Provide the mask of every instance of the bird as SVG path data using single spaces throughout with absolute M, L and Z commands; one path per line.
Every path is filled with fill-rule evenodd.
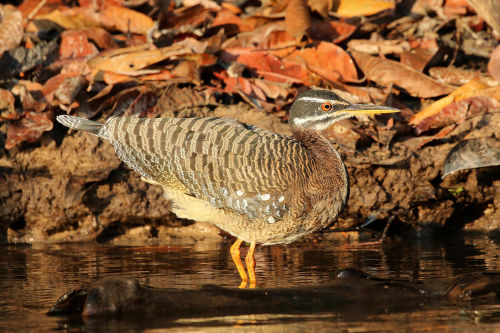
M 347 205 L 349 194 L 349 180 L 347 170 L 341 156 L 321 131 L 344 119 L 362 114 L 394 113 L 400 110 L 391 107 L 350 103 L 329 90 L 309 90 L 299 94 L 289 109 L 289 123 L 292 135 L 288 137 L 228 118 L 205 117 L 201 118 L 157 118 L 111 117 L 103 123 L 69 115 L 58 115 L 56 121 L 70 128 L 91 133 L 110 142 L 121 160 L 129 167 L 140 174 L 142 180 L 162 187 L 166 198 L 172 202 L 172 210 L 178 217 L 213 224 L 237 238 L 229 251 L 241 278 L 240 288 L 256 287 L 255 262 L 254 254 L 257 243 L 262 245 L 287 244 L 301 237 L 329 226 Z M 243 266 L 240 255 L 240 248 L 243 242 L 250 244 L 245 260 L 247 271 Z

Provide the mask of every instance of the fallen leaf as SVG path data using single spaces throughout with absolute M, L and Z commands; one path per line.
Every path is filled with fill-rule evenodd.
M 147 46 L 123 48 L 101 54 L 91 59 L 88 64 L 93 70 L 100 71 L 98 70 L 122 73 L 128 73 L 136 71 L 169 58 L 192 53 L 192 50 L 181 43 L 173 44 L 175 45 L 157 49 L 147 49 Z
M 488 75 L 479 71 L 470 69 L 457 68 L 452 66 L 446 67 L 433 67 L 429 69 L 430 76 L 441 82 L 458 86 L 462 86 L 472 80 L 480 81 L 490 86 L 493 86 L 497 84 L 496 80 Z
M 165 70 L 160 71 L 162 72 L 151 74 L 141 76 L 141 80 L 148 81 L 167 81 L 174 78 L 175 76 L 171 71 Z
M 311 20 L 307 4 L 307 0 L 289 0 L 285 15 L 285 22 L 286 30 L 289 34 L 291 36 L 299 40 L 306 34 L 311 25 Z
M 395 5 L 393 1 L 373 0 L 340 0 L 340 3 L 336 11 L 338 15 L 344 17 L 367 16 L 373 15 L 385 10 L 395 9 Z
M 79 31 L 90 27 L 96 27 L 101 26 L 99 22 L 89 15 L 88 11 L 76 10 L 71 9 L 63 10 L 56 9 L 48 14 L 37 15 L 35 21 L 29 23 L 25 30 L 28 32 L 38 32 L 37 24 L 37 20 L 44 21 L 42 20 L 47 20 L 55 23 L 67 30 L 71 29 Z
M 497 37 L 500 36 L 500 2 L 497 0 L 468 0 L 468 4 L 470 4 L 474 9 L 493 29 L 494 33 Z
M 486 89 L 488 86 L 485 84 L 476 80 L 473 80 L 459 88 L 454 91 L 447 96 L 442 98 L 435 102 L 430 105 L 423 110 L 414 115 L 410 121 L 410 124 L 416 126 L 424 119 L 432 116 L 440 112 L 444 108 L 450 104 L 459 100 L 470 97 L 478 95 L 480 91 Z
M 80 73 L 72 72 L 67 72 L 69 73 L 64 72 L 56 75 L 52 77 L 46 81 L 42 88 L 42 92 L 48 102 L 55 105 L 58 105 L 58 102 L 54 99 L 54 95 L 58 89 L 61 84 L 67 79 L 78 76 Z
M 375 54 L 398 54 L 412 50 L 409 42 L 405 40 L 375 40 L 357 39 L 353 39 L 348 42 L 348 46 L 349 50 L 366 53 Z
M 310 37 L 314 39 L 327 41 L 334 43 L 340 43 L 348 38 L 353 34 L 357 27 L 355 25 L 351 24 L 341 21 L 331 21 L 325 20 L 313 19 L 311 23 L 311 28 L 309 29 Z
M 227 9 L 223 9 L 218 11 L 216 16 L 211 26 L 214 27 L 226 25 L 234 25 L 238 27 L 239 32 L 246 32 L 253 31 L 258 28 L 267 20 L 260 19 L 253 17 L 242 18 L 242 17 L 237 15 L 233 12 Z
M 328 16 L 329 11 L 332 10 L 333 4 L 333 0 L 308 0 L 307 2 L 310 9 L 319 13 L 323 18 L 327 18 Z
M 436 12 L 441 11 L 444 0 L 417 0 L 412 4 L 411 11 L 412 13 L 426 16 L 430 12 Z
M 220 73 L 214 72 L 214 75 L 220 79 L 225 83 L 224 91 L 230 93 L 238 93 L 243 94 L 249 97 L 254 99 L 266 100 L 266 96 L 262 89 L 253 83 L 251 79 L 246 78 L 242 77 L 231 77 L 224 71 Z
M 126 33 L 128 32 L 138 34 L 146 34 L 154 25 L 154 21 L 149 16 L 125 7 L 111 5 L 100 11 L 99 16 L 100 23 L 104 26 L 110 29 L 114 29 Z
M 189 7 L 180 7 L 173 11 L 174 12 L 169 11 L 165 14 L 160 17 L 158 25 L 160 29 L 170 28 L 171 29 L 179 29 L 182 27 L 183 30 L 188 30 L 193 29 L 202 25 L 211 20 L 212 16 L 210 10 L 207 9 L 200 5 Z
M 140 85 L 119 91 L 116 95 L 114 95 L 110 101 L 112 104 L 111 110 L 107 110 L 112 116 L 128 116 L 146 114 L 151 113 L 157 101 L 156 94 L 148 87 L 144 85 Z
M 443 13 L 448 16 L 463 15 L 467 14 L 468 8 L 469 10 L 473 9 L 469 6 L 467 0 L 446 0 L 444 5 L 443 8 Z
M 21 101 L 22 109 L 22 113 L 28 111 L 39 112 L 43 112 L 48 106 L 41 92 L 41 86 L 36 87 L 37 85 L 29 81 L 19 81 L 12 89 L 13 94 L 17 95 Z
M 416 97 L 427 98 L 444 95 L 449 93 L 454 89 L 449 86 L 439 82 L 424 74 L 417 71 L 410 67 L 392 60 L 377 58 L 364 53 L 356 52 L 352 52 L 352 56 L 367 78 L 383 86 L 389 86 L 393 84 L 406 90 L 411 95 Z
M 500 82 L 500 46 L 497 46 L 493 52 L 492 52 L 488 65 L 488 73 L 499 82 Z
M 16 112 L 14 105 L 15 100 L 13 95 L 12 94 L 9 90 L 1 89 L 0 90 L 0 119 L 5 120 L 19 119 L 21 115 L 20 113 Z
M 193 6 L 200 5 L 207 9 L 212 10 L 221 10 L 222 7 L 216 2 L 211 0 L 183 0 L 182 2 L 184 7 L 189 7 Z
M 282 84 L 261 79 L 257 78 L 253 80 L 255 85 L 261 89 L 265 94 L 268 97 L 274 99 L 280 99 L 278 98 L 285 99 L 290 94 L 289 87 L 287 84 Z
M 23 35 L 23 20 L 21 12 L 18 9 L 11 5 L 0 5 L 0 55 L 5 51 L 13 49 L 20 45 Z
M 93 79 L 96 81 L 102 81 L 106 83 L 107 85 L 112 86 L 119 83 L 123 83 L 125 82 L 132 81 L 133 79 L 130 75 L 120 74 L 112 72 L 106 71 L 98 71 L 95 75 Z
M 23 141 L 33 142 L 39 139 L 43 132 L 52 130 L 53 126 L 53 122 L 48 118 L 48 114 L 46 113 L 27 112 L 23 118 L 14 122 L 8 129 L 5 147 L 8 151 Z
M 24 19 L 28 19 L 28 15 L 32 14 L 35 8 L 39 7 L 41 0 L 25 0 L 16 7 L 21 11 Z M 60 0 L 48 0 L 42 7 L 38 9 L 37 14 L 44 14 L 48 13 L 52 11 L 58 7 L 62 7 Z
M 179 78 L 183 78 L 186 82 L 190 82 L 198 85 L 200 84 L 199 67 L 195 61 L 184 60 L 180 62 L 172 71 L 173 76 Z
M 75 97 L 79 94 L 81 90 L 87 86 L 88 82 L 83 76 L 79 75 L 77 76 L 65 78 L 61 84 L 59 85 L 53 95 L 62 103 L 66 105 L 70 105 L 71 103 L 75 101 Z
M 489 112 L 500 109 L 500 102 L 492 97 L 484 96 L 474 96 L 472 97 L 468 97 L 452 103 L 443 108 L 435 115 L 425 118 L 416 126 L 417 134 L 419 134 L 430 129 L 459 124 L 465 121 L 467 117 Z
M 342 48 L 334 44 L 326 42 L 321 42 L 316 46 L 297 50 L 288 55 L 286 59 L 301 65 L 311 72 L 319 75 L 323 78 L 331 82 L 341 81 L 348 82 L 357 81 L 357 71 L 352 59 Z
M 98 50 L 93 44 L 88 41 L 87 36 L 84 32 L 79 32 L 72 30 L 65 30 L 61 35 L 61 44 L 59 49 L 59 53 L 62 59 L 73 58 L 88 58 L 98 54 Z
M 400 54 L 401 63 L 413 68 L 419 72 L 423 72 L 423 71 L 429 62 L 434 56 L 437 52 L 432 50 L 423 48 L 417 48 L 410 51 L 406 51 Z
M 254 69 L 258 75 L 265 79 L 275 82 L 288 83 L 308 81 L 308 74 L 301 65 L 296 64 L 289 61 L 285 61 L 275 55 L 265 51 L 261 51 L 251 52 L 251 49 L 245 48 L 231 48 L 223 51 L 220 55 L 221 60 L 230 63 L 235 61 L 246 66 L 251 69 Z
M 102 28 L 96 27 L 90 27 L 83 30 L 87 38 L 95 42 L 100 49 L 107 50 L 117 48 L 118 44 L 114 40 L 111 34 Z

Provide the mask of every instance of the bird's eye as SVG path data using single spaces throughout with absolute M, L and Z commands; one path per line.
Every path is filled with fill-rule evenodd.
M 321 109 L 324 111 L 330 111 L 332 108 L 332 103 L 328 102 L 324 102 L 321 106 Z

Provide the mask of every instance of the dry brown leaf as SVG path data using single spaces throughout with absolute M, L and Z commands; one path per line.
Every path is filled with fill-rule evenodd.
M 333 0 L 308 0 L 308 5 L 310 9 L 317 12 L 324 18 L 328 17 L 328 12 L 332 9 L 333 5 Z
M 75 97 L 79 94 L 82 89 L 85 88 L 88 83 L 86 79 L 83 76 L 79 75 L 78 76 L 70 77 L 65 78 L 61 84 L 59 85 L 54 93 L 54 98 L 55 96 L 62 104 L 69 105 L 75 101 Z
M 498 84 L 496 80 L 488 75 L 479 71 L 474 70 L 470 69 L 466 69 L 449 66 L 450 67 L 433 67 L 429 69 L 430 76 L 436 79 L 441 82 L 454 85 L 459 86 L 463 85 L 472 80 L 478 80 L 491 86 Z
M 456 101 L 448 105 L 435 114 L 422 120 L 416 127 L 417 135 L 432 128 L 439 128 L 450 125 L 456 125 L 465 121 L 469 117 L 500 109 L 500 102 L 494 98 L 486 96 L 473 96 Z
M 424 119 L 435 115 L 441 111 L 444 108 L 452 103 L 463 99 L 481 94 L 481 91 L 485 90 L 489 86 L 477 80 L 473 80 L 468 83 L 452 92 L 448 96 L 444 97 L 433 103 L 427 107 L 423 110 L 414 115 L 410 121 L 410 124 L 416 126 Z
M 101 11 L 99 17 L 101 24 L 106 27 L 111 29 L 115 29 L 122 32 L 129 32 L 139 34 L 146 34 L 154 25 L 153 20 L 148 16 L 136 11 L 124 7 L 116 6 L 109 6 Z
M 118 47 L 118 44 L 114 40 L 112 35 L 103 28 L 95 27 L 91 27 L 84 30 L 83 31 L 86 35 L 88 39 L 94 41 L 97 46 L 102 49 L 105 50 L 113 49 Z
M 100 26 L 100 24 L 92 14 L 87 11 L 72 9 L 63 10 L 63 11 L 57 9 L 49 13 L 36 16 L 36 20 L 46 20 L 51 21 L 57 24 L 66 29 L 71 29 L 79 31 L 90 27 L 96 27 Z M 26 28 L 26 32 L 37 32 L 38 30 L 37 25 L 36 27 L 36 22 L 30 22 Z
M 233 77 L 229 76 L 227 72 L 223 71 L 225 72 L 219 73 L 215 72 L 214 75 L 220 79 L 225 83 L 224 91 L 230 93 L 237 93 L 242 94 L 252 99 L 257 99 L 261 101 L 266 101 L 266 95 L 262 89 L 257 85 L 253 81 L 253 79 L 246 78 L 238 76 L 239 77 Z
M 262 90 L 265 94 L 267 96 L 273 99 L 282 98 L 280 99 L 285 99 L 290 93 L 288 86 L 289 85 L 283 84 L 281 84 L 261 79 L 254 79 L 254 84 Z
M 405 40 L 375 40 L 357 39 L 353 39 L 348 42 L 348 46 L 349 50 L 373 54 L 398 54 L 407 51 L 412 50 L 409 42 Z
M 312 39 L 328 41 L 328 42 L 339 43 L 345 40 L 353 34 L 357 27 L 355 25 L 351 24 L 341 21 L 329 21 L 325 20 L 313 19 L 312 22 L 311 27 L 309 30 L 310 36 Z
M 41 92 L 42 86 L 33 82 L 20 80 L 12 89 L 12 93 L 18 96 L 21 101 L 22 109 L 23 112 L 28 111 L 40 112 L 45 111 L 48 105 L 42 96 Z
M 53 126 L 53 122 L 49 119 L 47 113 L 27 112 L 23 118 L 13 123 L 10 127 L 7 133 L 7 137 L 5 145 L 5 148 L 9 150 L 16 146 L 18 144 L 25 141 L 33 142 L 39 139 L 43 132 L 52 130 Z
M 71 72 L 69 73 L 61 73 L 56 75 L 52 77 L 48 80 L 45 83 L 42 88 L 42 92 L 48 102 L 52 104 L 52 103 L 58 105 L 57 101 L 55 101 L 54 96 L 59 87 L 66 79 L 78 76 L 80 74 L 75 72 Z
M 500 82 L 500 46 L 497 46 L 493 52 L 492 52 L 488 65 L 488 73 L 499 82 Z
M 406 51 L 400 54 L 401 63 L 409 66 L 422 73 L 424 69 L 434 56 L 436 54 L 436 50 L 434 50 L 423 48 L 417 48 L 410 51 Z
M 288 4 L 287 9 L 285 15 L 285 22 L 286 30 L 289 35 L 299 40 L 306 34 L 311 25 L 311 20 L 307 4 L 307 0 L 290 0 Z
M 23 33 L 23 21 L 21 12 L 12 5 L 0 5 L 0 55 L 5 51 L 13 49 L 17 47 L 20 43 L 22 39 Z
M 385 10 L 391 9 L 395 9 L 395 4 L 393 1 L 389 0 L 340 0 L 340 3 L 336 11 L 338 15 L 344 17 L 367 16 L 373 15 Z
M 98 50 L 93 44 L 88 41 L 87 36 L 84 32 L 79 32 L 72 30 L 66 30 L 61 35 L 61 44 L 59 49 L 59 53 L 62 59 L 73 58 L 88 58 L 98 54 Z
M 500 36 L 500 1 L 496 0 L 467 0 L 468 2 L 480 16 L 484 18 L 487 23 L 493 28 L 494 33 L 498 36 Z
M 289 83 L 308 82 L 309 75 L 302 65 L 281 59 L 275 55 L 265 51 L 261 51 L 251 52 L 253 49 L 239 48 L 233 48 L 231 49 L 226 49 L 220 56 L 222 61 L 230 62 L 237 61 L 237 62 L 255 70 L 263 78 L 274 82 Z
M 124 48 L 104 53 L 90 60 L 88 64 L 93 70 L 100 71 L 98 70 L 122 73 L 131 73 L 169 58 L 192 53 L 191 49 L 180 43 L 178 43 L 171 46 L 157 49 L 144 49 L 148 46 Z
M 182 3 L 184 7 L 190 7 L 198 5 L 200 5 L 207 9 L 212 10 L 221 10 L 222 7 L 216 2 L 211 0 L 183 0 Z
M 351 57 L 340 47 L 334 44 L 326 42 L 320 42 L 317 46 L 309 48 L 304 48 L 293 52 L 286 57 L 286 59 L 305 66 L 310 71 L 317 74 L 331 82 L 341 81 L 350 82 L 358 80 L 357 71 Z
M 160 17 L 158 25 L 160 29 L 168 28 L 175 29 L 179 29 L 182 27 L 183 30 L 193 29 L 199 26 L 204 24 L 208 21 L 212 19 L 211 11 L 207 9 L 200 5 L 189 7 L 181 7 L 174 10 L 173 12 L 169 11 Z
M 443 8 L 443 13 L 448 16 L 466 15 L 468 10 L 473 9 L 468 5 L 467 0 L 446 0 L 444 5 Z
M 10 91 L 4 89 L 0 89 L 0 119 L 2 120 L 6 120 L 17 119 L 21 116 L 20 114 L 16 112 L 14 105 L 15 100 L 14 97 Z
M 422 15 L 427 15 L 427 13 L 431 11 L 436 12 L 440 10 L 441 10 L 444 0 L 417 0 L 412 4 L 411 11 L 412 13 Z
M 410 67 L 392 60 L 383 59 L 371 56 L 367 54 L 358 52 L 352 52 L 352 56 L 367 78 L 383 86 L 389 86 L 393 84 L 404 89 L 413 96 L 423 98 L 429 98 L 444 95 L 449 93 L 454 89 L 449 86 L 439 82 L 424 74 L 417 71 Z

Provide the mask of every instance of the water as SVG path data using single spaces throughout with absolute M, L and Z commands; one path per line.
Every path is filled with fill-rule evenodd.
M 239 284 L 239 277 L 229 254 L 230 240 L 199 242 L 196 246 L 186 246 L 181 242 L 167 246 L 153 246 L 131 247 L 94 244 L 70 244 L 39 246 L 2 246 L 0 260 L 0 332 L 38 331 L 131 331 L 135 332 L 192 331 L 294 332 L 309 331 L 427 331 L 431 330 L 492 332 L 500 330 L 500 304 L 467 306 L 444 304 L 407 307 L 386 313 L 383 308 L 379 313 L 364 313 L 363 309 L 353 313 L 262 314 L 205 318 L 171 318 L 145 322 L 114 319 L 99 323 L 72 318 L 46 316 L 47 309 L 64 293 L 99 278 L 116 275 L 135 277 L 142 283 L 157 287 L 196 289 L 205 283 L 234 288 Z M 263 288 L 319 285 L 327 283 L 337 268 L 355 267 L 377 276 L 387 278 L 428 280 L 454 277 L 463 273 L 500 271 L 500 240 L 484 236 L 462 235 L 443 241 L 422 239 L 366 248 L 351 248 L 335 242 L 298 242 L 286 246 L 258 247 L 256 253 L 258 286 Z

